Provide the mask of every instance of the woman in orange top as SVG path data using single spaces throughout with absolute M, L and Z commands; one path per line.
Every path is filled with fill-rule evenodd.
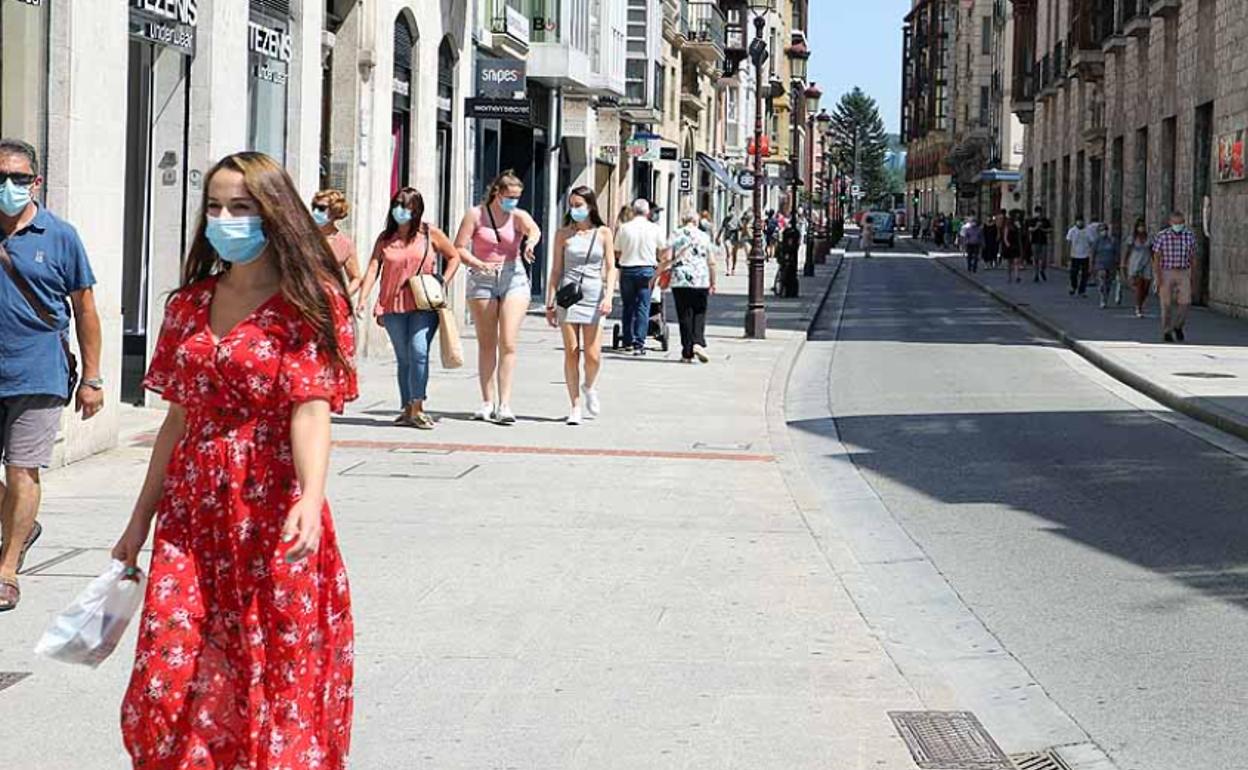
M 350 206 L 341 190 L 326 189 L 315 194 L 312 200 L 311 211 L 313 219 L 327 239 L 335 258 L 345 272 L 348 294 L 348 298 L 353 297 L 360 286 L 361 278 L 356 249 L 350 238 L 338 228 L 337 223 L 349 216 Z
M 423 197 L 416 189 L 408 187 L 398 191 L 391 200 L 385 228 L 377 240 L 363 279 L 359 302 L 362 309 L 370 294 L 374 283 L 380 278 L 379 296 L 374 311 L 377 321 L 387 330 L 396 354 L 401 405 L 396 424 L 431 430 L 435 423 L 424 411 L 429 375 L 429 353 L 438 330 L 439 316 L 435 310 L 417 310 L 414 294 L 408 285 L 409 279 L 419 273 L 436 274 L 439 256 L 443 259 L 442 279 L 445 284 L 452 280 L 459 266 L 460 255 L 446 235 L 436 227 L 422 221 L 425 208 Z

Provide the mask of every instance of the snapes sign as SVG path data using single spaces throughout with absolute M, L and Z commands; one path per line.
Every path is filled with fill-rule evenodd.
M 197 25 L 198 15 L 198 0 L 130 0 L 129 4 L 132 9 L 143 11 L 152 16 L 193 27 Z
M 526 88 L 526 70 L 524 61 L 517 59 L 480 59 L 478 67 L 478 75 L 477 96 L 490 99 L 514 98 L 517 93 L 524 92 Z

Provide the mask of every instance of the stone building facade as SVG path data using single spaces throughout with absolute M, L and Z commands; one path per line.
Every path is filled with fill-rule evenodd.
M 1199 253 L 1193 279 L 1196 301 L 1236 315 L 1248 315 L 1248 184 L 1243 178 L 1244 129 L 1248 126 L 1248 65 L 1239 49 L 1248 30 L 1244 3 L 1233 0 L 1014 0 L 1015 14 L 1031 22 L 1031 30 L 1016 26 L 1016 46 L 1034 51 L 1034 57 L 1017 56 L 1013 92 L 1014 111 L 1029 124 L 1026 137 L 1025 182 L 1028 199 L 1047 208 L 1057 228 L 1066 228 L 1077 216 L 1108 221 L 1116 234 L 1129 233 L 1136 219 L 1143 218 L 1152 231 L 1163 225 L 1171 209 L 1183 210 L 1199 238 Z

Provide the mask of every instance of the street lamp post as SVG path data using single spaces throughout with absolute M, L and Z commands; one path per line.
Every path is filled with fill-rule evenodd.
M 801 163 L 801 111 L 810 52 L 801 31 L 794 31 L 791 44 L 785 52 L 790 64 L 790 117 L 791 139 L 789 161 L 791 175 L 789 201 L 789 220 L 783 237 L 782 252 L 784 259 L 782 264 L 784 296 L 791 298 L 799 296 L 799 286 L 797 262 L 802 238 L 796 221 L 799 210 L 799 199 L 802 183 L 800 171 Z
M 808 151 L 811 185 L 811 189 L 807 191 L 807 211 L 806 251 L 803 269 L 803 275 L 812 278 L 815 274 L 814 244 L 813 203 L 815 181 L 814 174 L 814 144 L 816 120 L 822 92 L 813 81 L 804 93 L 806 113 L 809 117 L 808 122 Z
M 764 38 L 764 30 L 766 26 L 765 14 L 773 10 L 775 0 L 750 0 L 749 8 L 757 14 L 754 19 L 755 35 L 749 46 L 749 56 L 754 67 L 756 79 L 754 141 L 754 172 L 753 203 L 754 219 L 748 267 L 749 278 L 747 307 L 744 325 L 746 338 L 764 339 L 766 335 L 766 313 L 764 301 L 764 272 L 765 256 L 763 236 L 764 223 L 763 210 L 763 182 L 764 80 L 763 66 L 769 58 L 768 46 Z

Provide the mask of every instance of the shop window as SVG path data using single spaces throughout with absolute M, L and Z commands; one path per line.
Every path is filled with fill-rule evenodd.
M 22 0 L 0 0 L 0 135 L 25 140 L 37 148 L 42 164 L 46 155 L 46 129 L 48 53 L 47 3 L 31 4 Z
M 293 49 L 288 3 L 283 0 L 252 0 L 248 31 L 249 76 L 248 97 L 249 103 L 248 148 L 265 153 L 284 163 L 286 150 L 288 85 Z

